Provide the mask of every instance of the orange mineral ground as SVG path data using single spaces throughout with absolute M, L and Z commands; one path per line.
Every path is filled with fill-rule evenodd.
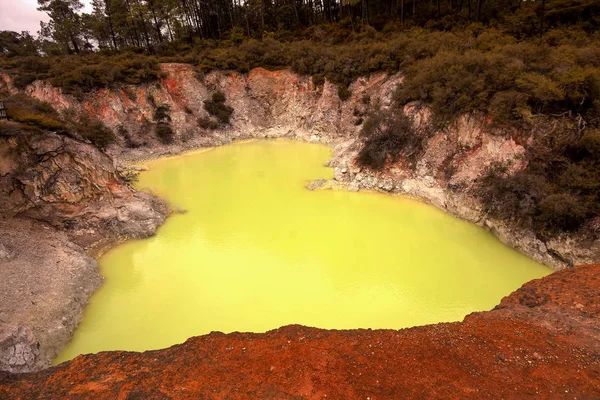
M 112 352 L 81 356 L 72 361 L 38 373 L 18 375 L 0 374 L 0 399 L 6 399 L 267 399 L 462 399 L 537 398 L 599 399 L 600 392 L 600 264 L 567 269 L 527 284 L 505 299 L 493 311 L 471 314 L 463 322 L 432 325 L 400 330 L 322 330 L 299 326 L 289 326 L 262 334 L 212 334 L 194 338 L 167 349 L 142 353 Z

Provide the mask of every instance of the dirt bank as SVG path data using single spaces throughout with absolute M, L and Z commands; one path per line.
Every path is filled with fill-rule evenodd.
M 16 375 L 0 375 L 0 397 L 4 399 L 92 398 L 97 399 L 183 399 L 192 398 L 215 399 L 395 399 L 402 398 L 425 399 L 540 398 L 597 399 L 600 395 L 600 300 L 597 295 L 600 285 L 600 265 L 563 270 L 545 278 L 528 283 L 507 298 L 493 311 L 472 314 L 459 323 L 447 323 L 400 330 L 368 330 L 330 331 L 290 325 L 264 334 L 213 334 L 190 339 L 183 344 L 162 350 L 142 353 L 112 352 L 81 356 L 58 367 L 34 374 Z

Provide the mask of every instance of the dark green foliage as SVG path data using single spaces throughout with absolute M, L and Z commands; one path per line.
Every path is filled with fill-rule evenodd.
M 212 94 L 212 102 L 215 103 L 225 103 L 226 99 L 226 97 L 224 93 L 220 91 L 217 91 Z
M 73 122 L 70 128 L 84 138 L 90 141 L 93 145 L 102 150 L 104 150 L 117 139 L 113 131 L 108 128 L 101 122 L 90 118 L 86 116 L 82 116 L 77 122 Z
M 18 57 L 0 59 L 0 68 L 5 69 L 10 75 L 16 77 L 14 82 L 17 87 L 22 88 L 36 80 L 48 80 L 55 86 L 62 88 L 64 92 L 81 99 L 86 93 L 103 88 L 114 87 L 124 84 L 139 84 L 157 80 L 162 76 L 157 59 L 149 56 L 132 53 L 125 53 L 112 56 L 108 56 L 98 53 L 77 56 L 29 57 L 22 58 Z
M 170 106 L 166 105 L 160 105 L 155 108 L 153 115 L 153 119 L 157 122 L 171 122 L 170 109 L 171 111 Z
M 225 104 L 226 98 L 222 92 L 218 91 L 213 93 L 211 99 L 204 101 L 204 108 L 209 114 L 217 119 L 218 125 L 225 124 L 229 124 L 231 117 L 233 113 L 233 108 Z M 206 119 L 200 119 L 198 122 L 201 127 L 206 126 L 210 129 L 217 129 L 213 128 L 214 124 Z
M 174 139 L 174 133 L 171 124 L 170 107 L 167 105 L 158 105 L 154 111 L 153 118 L 156 124 L 155 128 L 155 132 L 160 141 L 164 144 L 169 144 L 173 143 Z
M 496 217 L 516 220 L 523 226 L 532 227 L 537 231 L 547 235 L 552 235 L 561 231 L 573 231 L 581 228 L 582 224 L 589 219 L 600 215 L 600 132 L 594 129 L 587 130 L 580 139 L 576 138 L 569 143 L 570 131 L 564 122 L 551 137 L 540 138 L 529 150 L 529 162 L 527 168 L 511 176 L 506 173 L 506 166 L 492 166 L 485 177 L 480 180 L 477 193 L 489 212 Z
M 339 85 L 338 88 L 338 97 L 343 101 L 349 100 L 352 94 L 352 93 L 347 87 L 343 85 Z
M 6 94 L 0 94 L 0 98 L 4 98 L 8 118 L 13 121 L 36 126 L 40 128 L 55 131 L 60 130 L 65 128 L 65 124 L 56 111 L 47 103 L 36 100 L 23 94 L 10 95 Z
M 117 129 L 117 131 L 118 135 L 124 139 L 125 145 L 126 147 L 131 148 L 139 147 L 139 145 L 133 138 L 129 131 L 128 131 L 124 125 L 119 125 Z
M 537 206 L 537 211 L 535 218 L 536 222 L 544 226 L 548 229 L 555 229 L 569 231 L 577 230 L 586 219 L 590 217 L 590 211 L 587 204 L 581 202 L 579 197 L 569 193 L 556 193 L 542 199 Z
M 0 120 L 0 137 L 13 137 L 22 134 L 22 132 L 33 133 L 42 133 L 41 129 L 33 125 L 28 125 L 11 121 L 5 120 Z
M 173 143 L 174 137 L 174 133 L 170 124 L 164 122 L 160 122 L 156 124 L 156 126 L 155 131 L 157 136 L 162 143 L 165 144 L 169 144 Z
M 364 123 L 360 134 L 365 138 L 364 146 L 359 153 L 357 160 L 360 165 L 375 169 L 379 169 L 383 167 L 388 163 L 397 161 L 401 159 L 405 160 L 411 166 L 423 150 L 424 141 L 427 136 L 415 130 L 413 120 L 400 111 L 391 110 L 381 111 L 378 110 L 370 114 Z
M 0 98 L 5 99 L 5 104 L 8 111 L 8 116 L 10 120 L 21 123 L 20 129 L 37 128 L 43 130 L 47 130 L 90 141 L 95 146 L 103 150 L 116 140 L 114 133 L 99 121 L 92 119 L 85 115 L 79 117 L 78 119 L 72 116 L 64 117 L 60 115 L 53 109 L 49 103 L 39 101 L 23 94 L 10 95 L 6 93 L 0 93 Z
M 197 121 L 198 126 L 203 129 L 208 130 L 215 130 L 219 128 L 219 122 L 215 119 L 207 117 L 199 117 Z
M 493 31 L 488 31 L 475 37 L 465 38 L 470 41 L 468 46 L 464 45 L 455 34 L 444 34 L 455 41 L 449 46 L 445 46 L 433 55 L 414 62 L 408 69 L 407 79 L 397 92 L 398 102 L 421 101 L 427 104 L 438 119 L 447 123 L 460 114 L 477 112 L 492 116 L 497 124 L 516 123 L 521 124 L 531 122 L 531 117 L 537 114 L 584 113 L 593 108 L 594 101 L 600 94 L 600 53 L 597 49 L 600 42 L 592 37 L 581 36 L 577 47 L 564 44 L 557 45 L 541 40 L 518 42 L 510 36 Z M 553 32 L 553 34 L 567 36 L 570 32 Z
M 10 31 L 0 31 L 0 55 L 5 57 L 26 56 L 34 56 L 38 55 L 35 40 L 28 32 L 19 33 Z

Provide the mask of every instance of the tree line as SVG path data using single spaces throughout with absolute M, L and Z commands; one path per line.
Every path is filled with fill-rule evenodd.
M 0 33 L 0 53 L 7 55 L 14 53 L 29 54 L 39 51 L 46 55 L 76 54 L 104 49 L 116 51 L 127 49 L 142 49 L 156 54 L 173 43 L 193 43 L 206 39 L 229 39 L 236 43 L 248 38 L 262 39 L 266 35 L 277 34 L 290 40 L 302 39 L 308 29 L 325 24 L 347 24 L 353 31 L 369 26 L 381 31 L 386 29 L 406 29 L 417 26 L 435 29 L 448 30 L 474 23 L 486 25 L 500 25 L 517 36 L 541 35 L 544 31 L 558 25 L 577 23 L 588 29 L 595 29 L 599 24 L 600 0 L 92 0 L 92 12 L 84 14 L 81 0 L 38 0 L 39 10 L 46 12 L 50 18 L 49 23 L 42 23 L 37 40 L 29 33 L 4 32 Z

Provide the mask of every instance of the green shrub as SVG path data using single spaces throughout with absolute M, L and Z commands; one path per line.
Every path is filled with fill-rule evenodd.
M 156 124 L 155 127 L 155 132 L 160 141 L 164 144 L 169 144 L 173 143 L 174 139 L 174 132 L 171 126 L 171 118 L 170 114 L 171 108 L 167 105 L 160 105 L 155 108 L 153 115 L 153 118 Z
M 170 113 L 171 109 L 170 106 L 166 105 L 160 105 L 155 108 L 153 115 L 153 119 L 157 122 L 165 122 L 163 123 L 171 122 L 171 118 Z
M 164 144 L 169 144 L 173 143 L 174 139 L 174 133 L 172 128 L 169 123 L 162 122 L 160 122 L 156 124 L 155 130 L 156 134 L 160 141 Z
M 600 216 L 600 187 L 599 138 L 595 129 L 586 130 L 580 139 L 571 135 L 571 141 L 560 136 L 569 135 L 568 121 L 563 121 L 563 126 L 556 124 L 555 131 L 545 137 L 538 137 L 529 149 L 527 168 L 512 175 L 506 174 L 506 168 L 490 167 L 486 176 L 480 179 L 475 192 L 491 215 L 503 219 L 512 219 L 522 226 L 536 231 L 548 236 L 554 235 L 562 231 L 575 231 L 581 228 L 585 221 Z
M 578 147 L 584 151 L 586 151 L 584 155 L 596 160 L 600 160 L 600 129 L 587 129 L 578 144 Z
M 589 216 L 589 209 L 586 204 L 581 202 L 581 198 L 572 194 L 566 193 L 556 193 L 542 199 L 537 206 L 537 212 L 535 216 L 536 221 L 547 228 L 552 228 L 556 230 L 571 231 L 579 229 L 583 223 Z
M 406 160 L 409 164 L 414 165 L 414 163 L 423 150 L 425 136 L 416 132 L 412 118 L 407 117 L 403 112 L 391 110 L 381 111 L 377 110 L 369 115 L 363 124 L 361 135 L 365 138 L 363 147 L 358 154 L 357 161 L 360 165 L 375 169 L 379 169 L 383 167 L 388 163 L 392 163 L 397 161 L 401 158 Z
M 219 122 L 215 119 L 207 117 L 199 117 L 197 121 L 197 125 L 201 128 L 207 130 L 215 130 L 219 128 Z
M 55 110 L 47 103 L 39 101 L 23 94 L 9 95 L 5 94 L 3 98 L 5 98 L 5 105 L 7 109 L 7 115 L 10 120 L 36 126 L 40 128 L 55 131 L 60 130 L 65 128 L 65 124 Z
M 47 116 L 42 114 L 34 113 L 24 109 L 20 108 L 12 108 L 8 113 L 8 118 L 14 121 L 37 126 L 41 128 L 50 130 L 55 131 L 63 128 L 64 124 L 60 121 L 52 117 Z
M 78 122 L 74 123 L 73 129 L 82 137 L 90 141 L 93 145 L 102 150 L 105 150 L 110 144 L 115 143 L 116 137 L 113 131 L 108 128 L 101 122 L 90 118 L 86 116 L 82 116 Z
M 49 80 L 52 85 L 62 88 L 63 92 L 82 99 L 88 92 L 104 88 L 116 87 L 123 84 L 134 85 L 155 81 L 163 76 L 156 58 L 146 55 L 127 52 L 116 55 L 108 56 L 98 53 L 91 53 L 83 55 L 71 55 L 40 57 L 36 56 L 26 57 L 16 57 L 0 62 L 0 67 L 6 70 L 14 79 L 14 84 L 21 89 L 36 80 Z
M 338 96 L 341 100 L 342 101 L 346 101 L 351 98 L 352 93 L 347 87 L 343 85 L 339 85 L 338 88 Z
M 217 103 L 225 103 L 226 99 L 226 98 L 225 94 L 221 91 L 217 91 L 212 94 L 212 102 Z
M 210 100 L 204 100 L 204 108 L 209 114 L 217 119 L 220 125 L 225 124 L 229 124 L 231 117 L 233 113 L 233 108 L 225 104 L 226 99 L 224 94 L 219 91 L 213 93 Z M 213 124 L 208 123 L 208 127 Z

